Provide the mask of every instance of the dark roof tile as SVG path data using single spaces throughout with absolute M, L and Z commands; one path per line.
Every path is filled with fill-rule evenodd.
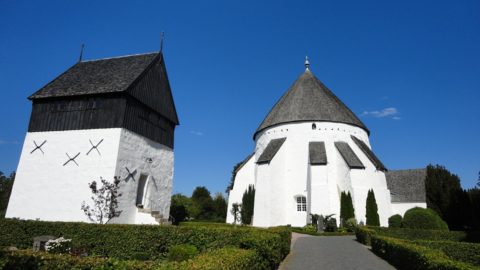
M 391 194 L 391 202 L 426 202 L 426 196 L 425 181 L 427 174 L 426 169 L 410 169 L 408 170 L 400 170 L 390 171 L 386 172 L 387 185 L 390 190 Z
M 258 164 L 269 163 L 274 157 L 283 144 L 285 142 L 286 138 L 281 138 L 277 139 L 274 139 L 270 141 L 257 161 Z
M 364 169 L 365 167 L 363 164 L 351 148 L 346 142 L 337 141 L 335 144 L 336 147 L 345 161 L 351 170 L 352 169 Z
M 313 165 L 326 165 L 327 163 L 327 158 L 326 154 L 325 143 L 323 142 L 309 142 L 309 156 L 310 164 Z
M 383 171 L 387 171 L 387 169 L 383 164 L 368 146 L 363 141 L 352 135 L 351 137 L 352 139 L 355 143 L 362 151 L 372 163 L 373 163 L 377 170 Z

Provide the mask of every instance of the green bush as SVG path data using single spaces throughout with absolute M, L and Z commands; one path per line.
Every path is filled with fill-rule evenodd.
M 379 235 L 409 240 L 421 240 L 444 241 L 467 241 L 467 234 L 462 231 L 431 230 L 416 229 L 400 228 L 391 228 L 371 227 L 367 227 L 374 231 Z
M 405 213 L 402 223 L 402 227 L 406 228 L 419 229 L 425 229 L 448 230 L 448 225 L 440 218 L 436 212 L 431 209 L 428 209 L 417 207 L 410 209 Z
M 76 269 L 126 270 L 130 269 L 134 270 L 149 269 L 153 269 L 156 265 L 151 262 L 132 261 L 126 260 L 110 259 L 94 257 L 84 257 L 72 256 L 68 254 L 53 254 L 42 252 L 24 251 L 0 251 L 0 269 L 10 270 L 17 269 L 26 269 L 53 270 Z
M 345 228 L 346 228 L 348 232 L 355 232 L 355 230 L 357 226 L 357 222 L 355 218 L 349 218 L 345 223 Z
M 422 246 L 417 245 L 398 239 L 385 237 L 383 236 L 372 235 L 371 239 L 372 251 L 387 261 L 398 269 L 419 270 L 452 270 L 456 269 L 460 270 L 473 269 L 479 269 L 476 267 L 466 263 L 455 261 L 448 257 L 441 251 L 432 249 Z
M 371 239 L 372 235 L 376 234 L 376 231 L 370 228 L 363 226 L 359 226 L 358 228 L 357 226 L 355 233 L 357 241 L 365 245 L 371 246 Z
M 331 218 L 326 222 L 325 231 L 328 232 L 336 232 L 338 228 L 337 227 L 337 222 L 335 218 Z
M 192 226 L 188 227 L 178 226 L 124 225 L 110 224 L 104 225 L 80 223 L 30 221 L 3 219 L 0 223 L 0 246 L 15 246 L 21 249 L 31 248 L 33 241 L 33 237 L 41 235 L 59 235 L 72 240 L 72 250 L 81 250 L 91 256 L 107 257 L 125 260 L 136 259 L 139 253 L 145 253 L 141 256 L 150 260 L 165 259 L 169 248 L 174 245 L 189 244 L 194 246 L 202 252 L 228 247 L 250 248 L 255 250 L 268 265 L 278 265 L 289 252 L 290 244 L 290 231 L 284 228 L 261 229 L 248 227 L 235 227 L 223 225 L 213 226 Z
M 198 251 L 196 247 L 192 245 L 186 244 L 182 244 L 180 245 L 176 245 L 169 248 L 169 251 L 167 257 L 169 261 L 184 261 L 192 258 L 198 254 Z
M 389 228 L 400 228 L 402 224 L 402 216 L 398 214 L 391 216 L 388 220 Z
M 212 270 L 225 269 L 232 270 L 255 269 L 270 269 L 265 266 L 264 262 L 260 256 L 258 256 L 256 252 L 252 250 L 246 250 L 235 248 L 222 248 L 214 251 L 198 255 L 194 259 L 181 262 L 171 262 L 162 264 L 155 270 L 189 270 L 193 269 L 200 270 Z
M 443 241 L 412 241 L 413 244 L 424 246 L 432 249 L 436 249 L 440 250 L 451 259 L 468 263 L 478 266 L 480 266 L 480 245 L 478 244 L 461 242 Z
M 302 231 L 308 234 L 315 234 L 317 231 L 317 229 L 315 225 L 309 224 L 305 226 L 302 229 Z

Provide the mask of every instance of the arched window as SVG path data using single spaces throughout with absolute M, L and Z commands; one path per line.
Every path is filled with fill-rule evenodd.
M 315 130 L 316 128 L 316 124 L 314 122 L 312 125 L 312 130 Z
M 297 212 L 303 212 L 307 211 L 306 197 L 304 196 L 298 196 L 296 197 L 297 207 Z

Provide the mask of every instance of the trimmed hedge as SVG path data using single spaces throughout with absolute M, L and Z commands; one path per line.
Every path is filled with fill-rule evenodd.
M 403 219 L 401 215 L 397 214 L 392 216 L 388 219 L 389 228 L 400 228 L 402 224 L 402 219 Z
M 363 244 L 366 245 L 370 246 L 371 244 L 371 239 L 372 235 L 376 234 L 376 231 L 368 227 L 357 227 L 355 233 L 357 240 L 358 241 Z
M 190 260 L 181 262 L 169 262 L 163 263 L 130 261 L 90 257 L 77 257 L 69 255 L 55 254 L 51 254 L 42 252 L 22 251 L 0 251 L 0 269 L 11 270 L 9 269 L 54 270 L 62 270 L 66 269 L 85 270 L 95 269 L 108 270 L 154 270 L 169 270 L 178 269 L 182 270 L 193 269 L 211 270 L 224 269 L 238 270 L 243 269 L 269 269 L 262 263 L 263 261 L 254 250 L 246 250 L 235 248 L 223 248 L 202 254 Z
M 139 253 L 150 260 L 164 259 L 170 246 L 184 244 L 190 244 L 196 247 L 200 252 L 204 252 L 227 247 L 254 249 L 263 261 L 259 264 L 267 265 L 272 268 L 276 267 L 289 252 L 290 248 L 290 231 L 283 228 L 264 229 L 250 228 L 237 229 L 236 227 L 221 225 L 219 227 L 197 226 L 186 227 L 141 225 L 118 225 L 114 224 L 102 225 L 81 223 L 29 221 L 6 219 L 0 221 L 0 246 L 15 246 L 21 249 L 31 248 L 33 243 L 33 237 L 41 235 L 49 235 L 62 236 L 68 239 L 72 239 L 72 245 L 73 249 L 87 252 L 90 256 L 108 257 L 125 260 L 137 258 Z
M 466 263 L 455 261 L 448 257 L 441 251 L 432 249 L 422 246 L 417 245 L 398 239 L 382 236 L 372 235 L 371 237 L 372 251 L 399 269 L 417 270 L 456 270 L 479 269 L 479 268 Z
M 0 269 L 8 270 L 21 269 L 29 269 L 33 270 L 37 269 L 42 270 L 55 270 L 74 269 L 78 270 L 89 269 L 98 269 L 107 270 L 111 269 L 120 270 L 126 270 L 130 269 L 134 270 L 153 269 L 155 265 L 151 262 L 133 261 L 92 257 L 85 257 L 73 256 L 66 254 L 53 254 L 42 252 L 35 252 L 28 250 L 24 250 L 20 251 L 0 251 Z
M 364 230 L 368 230 L 370 234 L 372 231 L 379 235 L 402 239 L 409 240 L 419 240 L 442 241 L 467 242 L 475 243 L 479 242 L 480 238 L 478 233 L 473 233 L 461 231 L 430 230 L 411 229 L 403 228 L 394 228 L 372 227 L 364 226 L 362 227 L 358 227 L 356 231 L 357 239 L 360 237 L 364 237 Z M 365 242 L 358 240 L 363 243 Z
M 436 249 L 440 250 L 451 259 L 468 263 L 478 266 L 480 266 L 480 244 L 468 243 L 462 242 L 440 241 L 412 241 L 413 244 L 424 246 L 432 249 Z

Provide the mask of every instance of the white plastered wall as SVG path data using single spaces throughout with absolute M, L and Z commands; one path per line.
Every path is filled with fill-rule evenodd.
M 122 128 L 111 129 L 98 129 L 44 132 L 31 132 L 26 135 L 6 216 L 10 218 L 35 219 L 50 221 L 89 221 L 81 209 L 82 202 L 91 203 L 91 191 L 89 187 L 89 182 L 98 181 L 102 178 L 111 181 L 117 176 L 121 178 L 120 189 L 119 208 L 122 212 L 119 218 L 112 221 L 119 223 L 154 223 L 155 219 L 137 213 L 135 202 L 137 191 L 137 184 L 127 173 L 125 167 L 136 172 L 135 176 L 137 180 L 141 173 L 149 174 L 151 183 L 155 187 L 148 190 L 149 195 L 155 202 L 154 210 L 158 210 L 168 218 L 172 185 L 173 169 L 173 150 Z M 68 159 L 66 153 L 73 157 L 79 153 L 75 160 L 78 166 L 71 160 L 67 165 L 63 165 Z M 34 141 L 39 145 L 46 140 L 42 148 L 43 154 L 38 148 L 35 152 L 29 153 L 35 148 Z M 94 148 L 87 154 L 92 147 L 89 140 L 95 145 L 102 140 L 98 147 L 99 154 Z M 152 162 L 148 162 L 146 158 L 151 158 Z
M 232 206 L 235 203 L 242 204 L 242 198 L 244 193 L 247 189 L 249 185 L 255 185 L 255 159 L 253 155 L 237 173 L 234 180 L 234 185 L 228 196 L 228 204 L 226 222 L 229 223 L 233 223 L 234 219 L 231 212 Z

